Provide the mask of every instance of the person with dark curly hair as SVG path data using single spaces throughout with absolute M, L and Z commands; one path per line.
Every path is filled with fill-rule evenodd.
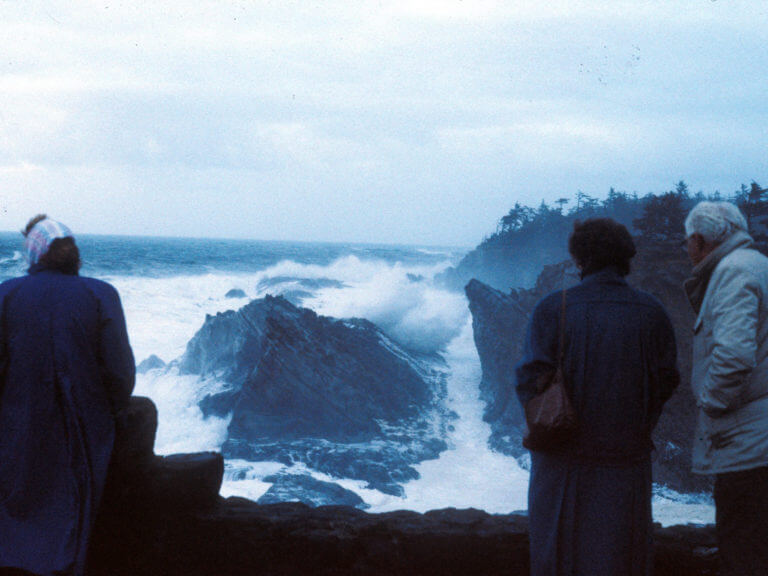
M 597 218 L 575 223 L 568 248 L 581 274 L 581 283 L 562 292 L 553 293 L 538 302 L 529 324 L 524 356 L 516 370 L 518 398 L 524 407 L 538 392 L 538 382 L 545 381 L 561 361 L 566 389 L 577 416 L 578 430 L 555 447 L 531 451 L 529 502 L 531 575 L 540 576 L 586 575 L 595 576 L 645 576 L 653 572 L 651 494 L 651 435 L 664 405 L 679 383 L 675 338 L 670 319 L 661 304 L 651 296 L 630 287 L 626 280 L 636 248 L 627 228 L 611 219 Z M 563 349 L 560 355 L 561 328 Z
M 0 573 L 33 574 L 43 576 L 82 576 L 90 533 L 106 479 L 115 433 L 115 414 L 127 404 L 134 386 L 135 366 L 118 293 L 109 283 L 79 275 L 80 254 L 71 231 L 65 225 L 41 215 L 31 220 L 24 232 L 24 251 L 29 267 L 27 275 L 0 283 Z

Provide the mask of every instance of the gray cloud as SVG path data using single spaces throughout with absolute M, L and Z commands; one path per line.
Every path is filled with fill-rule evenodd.
M 35 210 L 57 211 L 86 231 L 99 232 L 457 244 L 473 244 L 494 228 L 495 220 L 517 200 L 534 204 L 580 190 L 600 196 L 611 186 L 642 193 L 665 190 L 682 177 L 695 189 L 731 191 L 744 181 L 763 178 L 768 54 L 761 48 L 767 13 L 760 3 L 695 0 L 650 3 L 582 1 L 527 2 L 453 1 L 330 3 L 264 1 L 131 3 L 62 2 L 0 3 L 0 179 L 7 210 L 0 213 L 0 228 L 15 229 Z

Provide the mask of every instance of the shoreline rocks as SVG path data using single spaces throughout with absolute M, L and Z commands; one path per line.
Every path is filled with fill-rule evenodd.
M 253 461 L 300 462 L 336 477 L 363 480 L 371 487 L 392 495 L 402 495 L 402 483 L 418 476 L 412 465 L 438 456 L 446 447 L 446 428 L 451 417 L 444 408 L 445 373 L 435 368 L 442 360 L 436 357 L 427 358 L 405 350 L 372 323 L 363 319 L 333 319 L 296 306 L 282 297 L 265 296 L 237 310 L 210 316 L 189 343 L 179 363 L 180 373 L 224 381 L 227 387 L 199 402 L 204 415 L 232 416 L 222 450 L 226 457 Z
M 495 515 L 476 510 L 443 509 L 420 514 L 410 511 L 370 514 L 349 506 L 322 506 L 315 509 L 301 503 L 260 504 L 240 498 L 219 497 L 221 455 L 210 453 L 157 457 L 152 451 L 157 419 L 153 403 L 145 398 L 134 398 L 128 410 L 119 417 L 115 451 L 107 488 L 92 537 L 86 576 L 162 576 L 343 575 L 528 576 L 527 518 L 522 514 Z M 717 556 L 713 526 L 675 526 L 663 528 L 657 525 L 655 531 L 656 545 L 655 576 L 699 576 L 716 574 Z

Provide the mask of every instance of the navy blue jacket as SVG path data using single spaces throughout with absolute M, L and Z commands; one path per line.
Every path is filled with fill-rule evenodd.
M 609 465 L 627 463 L 648 457 L 652 448 L 651 433 L 657 422 L 664 404 L 679 383 L 679 375 L 676 366 L 676 345 L 672 325 L 661 304 L 648 294 L 632 289 L 616 270 L 609 268 L 585 277 L 580 284 L 567 290 L 564 357 L 563 366 L 566 385 L 578 416 L 579 430 L 561 452 L 581 460 Z M 536 394 L 536 382 L 541 374 L 554 370 L 557 362 L 562 293 L 557 291 L 537 303 L 529 326 L 523 359 L 516 369 L 518 396 L 523 406 Z
M 119 296 L 113 286 L 98 280 L 37 268 L 30 269 L 29 275 L 0 283 L 0 567 L 19 567 L 39 575 L 82 574 L 89 535 L 103 488 L 113 445 L 115 412 L 126 405 L 134 385 L 135 367 Z

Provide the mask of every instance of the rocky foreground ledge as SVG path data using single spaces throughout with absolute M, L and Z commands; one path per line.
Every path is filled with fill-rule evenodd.
M 438 510 L 422 514 L 404 511 L 373 515 L 350 507 L 333 506 L 313 508 L 297 503 L 263 505 L 241 498 L 222 499 L 218 494 L 224 470 L 221 454 L 205 453 L 159 457 L 152 453 L 158 416 L 151 400 L 135 397 L 131 405 L 120 417 L 115 453 L 103 505 L 94 532 L 87 571 L 88 576 L 164 576 L 290 575 L 528 575 L 527 518 L 523 515 L 492 515 L 478 510 Z M 716 551 L 713 527 L 676 526 L 656 529 L 656 576 L 716 575 Z

